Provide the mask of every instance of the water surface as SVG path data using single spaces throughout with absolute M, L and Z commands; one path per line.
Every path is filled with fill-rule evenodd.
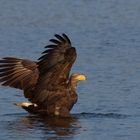
M 50 140 L 54 139 L 83 140 L 139 140 L 140 136 L 140 63 L 140 16 L 139 12 L 140 8 L 140 0 L 89 0 L 67 1 L 61 0 L 57 1 L 45 0 L 40 1 L 36 0 L 21 1 L 17 0 L 0 0 L 0 57 L 11 56 L 36 60 L 40 55 L 43 50 L 43 46 L 47 45 L 49 39 L 56 33 L 65 33 L 69 35 L 73 44 L 77 48 L 78 58 L 72 70 L 74 72 L 81 72 L 87 74 L 88 80 L 80 83 L 77 90 L 79 97 L 78 103 L 73 107 L 71 119 L 61 119 L 41 117 L 32 115 L 14 106 L 13 103 L 25 100 L 20 90 L 13 89 L 5 87 L 0 87 L 0 138 L 3 140 L 11 140 L 18 139 L 37 140 L 46 139 Z

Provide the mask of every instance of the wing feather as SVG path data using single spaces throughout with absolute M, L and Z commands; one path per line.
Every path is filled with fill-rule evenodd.
M 64 56 L 67 49 L 72 47 L 71 44 L 70 39 L 66 36 L 68 35 L 62 34 L 62 36 L 61 36 L 57 34 L 55 34 L 56 39 L 50 39 L 50 43 L 51 42 L 54 44 L 50 44 L 47 46 L 44 47 L 48 49 L 46 50 L 41 54 L 43 54 L 38 60 L 40 61 L 38 62 L 40 74 L 42 76 L 47 73 L 50 68 L 54 66 L 59 62 L 64 60 L 65 59 Z
M 55 37 L 58 39 L 51 39 L 50 41 L 54 43 L 55 45 L 55 47 L 50 49 L 49 44 L 48 48 L 39 59 L 38 66 L 39 64 L 40 77 L 38 81 L 38 83 L 34 92 L 35 92 L 32 102 L 39 104 L 41 104 L 45 106 L 51 103 L 52 104 L 55 104 L 55 100 L 54 99 L 54 103 L 52 103 L 53 101 L 48 98 L 52 96 L 55 97 L 59 96 L 55 94 L 58 94 L 59 90 L 63 90 L 60 92 L 62 93 L 59 98 L 60 100 L 63 95 L 65 96 L 66 84 L 68 80 L 70 71 L 72 66 L 75 61 L 76 57 L 76 49 L 73 47 L 72 47 L 70 39 L 64 34 L 62 34 L 62 36 L 56 34 Z
M 34 62 L 29 60 L 25 60 L 11 57 L 6 57 L 0 60 L 0 83 L 4 86 L 8 86 L 17 88 L 25 90 L 28 88 L 35 86 L 35 85 L 37 82 L 39 76 L 39 72 L 37 66 L 38 65 Z

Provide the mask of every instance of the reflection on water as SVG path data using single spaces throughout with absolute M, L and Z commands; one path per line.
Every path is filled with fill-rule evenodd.
M 28 136 L 33 137 L 33 136 L 35 132 L 36 137 L 42 138 L 42 139 L 45 138 L 51 138 L 56 139 L 60 137 L 64 138 L 65 137 L 71 137 L 79 133 L 82 129 L 79 122 L 78 118 L 73 117 L 69 118 L 68 118 L 48 117 L 32 115 L 26 115 L 16 114 L 16 116 L 12 115 L 11 114 L 11 119 L 12 117 L 14 118 L 10 121 L 6 121 L 2 122 L 2 126 L 6 128 L 5 129 L 9 131 L 9 135 L 11 132 L 12 136 L 13 136 L 21 138 L 28 135 Z M 6 115 L 4 116 L 10 118 L 10 114 Z
M 28 128 L 35 127 L 39 125 L 39 127 L 43 128 L 44 132 L 46 133 L 51 132 L 57 134 L 59 136 L 66 136 L 73 135 L 77 129 L 78 127 L 79 129 L 79 124 L 78 119 L 74 118 L 65 118 L 51 117 L 31 116 L 27 116 L 25 117 L 20 120 L 22 124 L 28 127 Z
M 90 123 L 92 119 L 94 121 L 92 122 L 99 120 L 101 121 L 103 119 L 112 119 L 116 120 L 117 119 L 124 120 L 132 116 L 122 114 L 108 113 L 102 114 L 104 113 L 86 113 L 72 114 L 72 117 L 68 118 L 50 117 L 34 115 L 29 114 L 29 115 L 19 113 L 21 114 L 7 114 L 3 115 L 4 121 L 0 124 L 2 124 L 0 127 L 1 130 L 4 129 L 8 131 L 8 138 L 17 138 L 22 139 L 26 136 L 28 136 L 28 138 L 35 139 L 51 139 L 56 140 L 60 138 L 62 139 L 75 137 L 75 136 L 84 132 L 87 131 L 84 125 L 84 124 L 81 123 L 81 120 L 90 120 Z M 98 122 L 99 124 L 101 123 L 99 122 Z

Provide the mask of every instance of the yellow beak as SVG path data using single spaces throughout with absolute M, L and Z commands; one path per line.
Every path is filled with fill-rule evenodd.
M 74 79 L 81 81 L 88 79 L 86 77 L 86 76 L 81 74 L 81 75 L 76 76 L 76 78 Z

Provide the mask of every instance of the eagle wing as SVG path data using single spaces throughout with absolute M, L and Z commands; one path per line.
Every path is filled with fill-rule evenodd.
M 39 72 L 37 66 L 38 65 L 34 62 L 29 60 L 25 60 L 12 57 L 6 57 L 0 60 L 0 83 L 4 86 L 8 86 L 24 90 L 34 87 L 36 84 L 39 76 Z
M 62 34 L 62 36 L 56 34 L 55 37 L 58 39 L 52 39 L 50 40 L 53 44 L 46 46 L 47 50 L 46 49 L 43 53 L 44 55 L 38 59 L 41 60 L 38 62 L 40 74 L 40 77 L 36 88 L 35 91 L 34 97 L 32 101 L 38 104 L 42 104 L 43 106 L 47 104 L 47 105 L 51 103 L 52 104 L 56 103 L 56 101 L 62 99 L 65 94 L 65 93 L 67 90 L 66 84 L 68 80 L 70 71 L 72 66 L 75 61 L 76 57 L 76 49 L 73 47 L 72 47 L 70 39 L 64 34 Z
M 42 81 L 44 82 L 45 80 L 45 85 L 46 83 L 48 88 L 55 85 L 59 85 L 59 84 L 67 81 L 68 79 L 71 68 L 76 58 L 76 50 L 75 48 L 71 46 L 71 42 L 67 35 L 66 34 L 62 34 L 62 36 L 55 34 L 55 37 L 58 39 L 52 39 L 50 40 L 53 44 L 46 46 L 47 50 L 45 50 L 42 54 L 44 55 L 39 58 L 39 63 L 38 61 L 39 68 L 38 66 L 40 73 L 40 82 Z

